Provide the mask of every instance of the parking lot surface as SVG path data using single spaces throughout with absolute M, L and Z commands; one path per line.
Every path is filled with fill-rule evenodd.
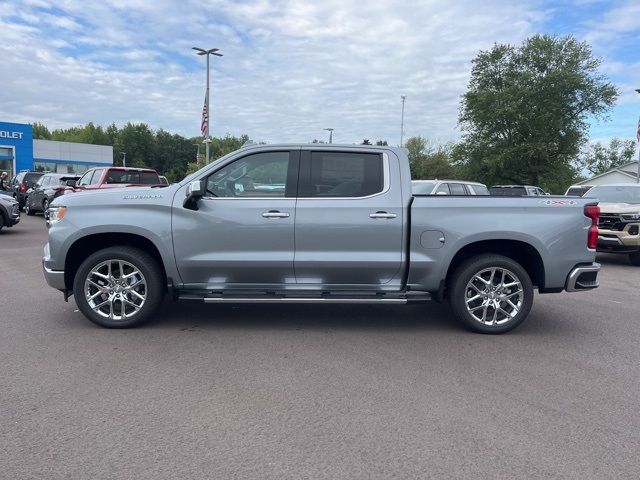
M 153 321 L 135 330 L 104 330 L 93 325 L 44 282 L 39 259 L 47 235 L 42 217 L 24 217 L 18 226 L 0 232 L 0 478 L 134 478 L 138 479 L 235 478 L 638 478 L 640 470 L 640 268 L 628 265 L 625 257 L 602 256 L 601 288 L 589 293 L 537 296 L 529 319 L 512 333 L 496 337 L 469 333 L 457 326 L 446 306 L 296 306 L 167 304 Z

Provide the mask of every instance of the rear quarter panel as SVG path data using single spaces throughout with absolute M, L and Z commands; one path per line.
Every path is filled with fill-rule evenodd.
M 445 279 L 452 259 L 464 247 L 476 242 L 490 240 L 516 240 L 529 244 L 537 250 L 543 261 L 545 276 L 544 288 L 557 288 L 564 287 L 567 275 L 576 264 L 595 261 L 595 251 L 587 249 L 587 233 L 592 221 L 583 215 L 584 205 L 595 202 L 582 199 L 569 199 L 562 197 L 456 197 L 416 196 L 411 207 L 410 265 L 408 283 L 420 286 L 431 291 L 438 289 L 441 280 Z M 444 238 L 444 244 L 432 240 L 436 237 Z

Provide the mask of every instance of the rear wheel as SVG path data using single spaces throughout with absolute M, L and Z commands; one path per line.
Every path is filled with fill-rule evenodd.
M 136 326 L 149 318 L 155 311 L 161 302 L 164 294 L 163 275 L 160 267 L 154 258 L 139 249 L 119 246 L 101 250 L 89 256 L 79 267 L 74 280 L 73 292 L 79 309 L 89 320 L 101 326 L 109 328 L 127 328 Z
M 529 313 L 533 302 L 533 286 L 529 276 L 522 266 L 510 258 L 498 255 L 487 254 L 474 257 L 466 261 L 453 272 L 449 292 L 449 302 L 456 317 L 470 330 L 481 333 L 503 333 L 513 329 L 525 320 Z
M 629 260 L 632 265 L 636 266 L 640 266 L 640 252 L 635 252 L 630 254 L 629 255 Z
M 26 203 L 24 209 L 24 211 L 26 215 L 31 216 L 35 215 L 35 213 L 30 207 L 28 203 Z
M 0 214 L 0 231 L 2 230 L 5 224 L 5 223 L 3 215 Z
M 49 200 L 47 199 L 45 199 L 43 203 L 43 212 L 46 212 L 48 210 L 49 206 Z

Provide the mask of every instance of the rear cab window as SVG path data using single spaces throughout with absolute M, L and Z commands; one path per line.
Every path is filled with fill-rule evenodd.
M 371 196 L 383 192 L 385 185 L 384 174 L 383 157 L 381 153 L 342 152 L 328 151 L 312 151 L 303 153 L 301 165 L 301 181 L 299 197 L 324 198 L 359 198 Z

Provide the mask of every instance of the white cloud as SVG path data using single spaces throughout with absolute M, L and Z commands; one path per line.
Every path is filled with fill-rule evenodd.
M 546 17 L 538 1 L 525 5 L 507 0 L 417 1 L 408 2 L 381 0 L 370 5 L 352 0 L 231 2 L 220 0 L 149 1 L 143 0 L 84 1 L 66 0 L 42 11 L 44 2 L 29 0 L 16 9 L 0 8 L 0 51 L 2 75 L 0 94 L 0 120 L 41 121 L 53 127 L 94 122 L 102 124 L 141 121 L 189 136 L 197 135 L 204 92 L 204 59 L 193 54 L 191 46 L 220 47 L 225 57 L 213 59 L 212 80 L 212 134 L 249 134 L 252 138 L 270 141 L 307 141 L 325 136 L 324 127 L 335 127 L 334 139 L 339 142 L 386 139 L 393 144 L 399 143 L 400 95 L 406 93 L 405 135 L 423 135 L 443 140 L 457 138 L 456 123 L 460 95 L 465 91 L 471 60 L 480 49 L 490 48 L 494 42 L 518 42 L 537 30 Z

